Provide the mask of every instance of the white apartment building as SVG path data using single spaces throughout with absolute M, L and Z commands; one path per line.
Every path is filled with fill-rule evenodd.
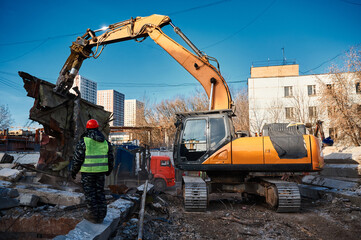
M 99 105 L 103 106 L 105 110 L 113 113 L 113 121 L 110 122 L 110 126 L 124 126 L 124 98 L 125 98 L 124 94 L 118 92 L 114 90 L 99 90 L 97 93 L 97 105 Z
M 335 135 L 335 130 L 331 125 L 328 116 L 329 110 L 326 106 L 321 106 L 319 92 L 322 85 L 326 84 L 326 86 L 331 85 L 332 80 L 329 74 L 299 75 L 299 64 L 287 65 L 259 67 L 251 67 L 251 78 L 248 79 L 249 115 L 250 131 L 253 136 L 257 133 L 261 133 L 264 124 L 273 123 L 287 123 L 294 122 L 297 114 L 297 121 L 314 124 L 316 120 L 320 120 L 324 121 L 323 125 L 323 129 L 326 137 Z M 360 89 L 356 86 L 353 91 L 355 99 L 361 104 L 361 94 Z
M 74 82 L 72 88 L 76 86 L 77 86 L 81 94 L 81 98 L 86 100 L 94 104 L 97 104 L 97 83 L 86 78 L 80 75 L 77 75 L 74 80 Z M 76 93 L 71 89 L 70 91 L 73 93 Z
M 133 126 L 131 127 L 138 126 L 136 125 L 140 122 L 138 121 L 144 117 L 144 103 L 141 102 L 135 99 L 131 99 L 129 100 L 125 100 L 124 117 L 124 125 L 127 126 Z

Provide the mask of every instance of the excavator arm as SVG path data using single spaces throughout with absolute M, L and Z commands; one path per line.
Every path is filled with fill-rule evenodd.
M 101 53 L 105 45 L 118 42 L 130 40 L 142 41 L 149 36 L 190 73 L 194 77 L 201 83 L 209 98 L 209 110 L 230 109 L 232 105 L 232 101 L 229 89 L 218 69 L 208 62 L 213 59 L 200 51 L 196 47 L 180 30 L 172 24 L 168 16 L 156 15 L 152 15 L 147 17 L 139 17 L 120 22 L 108 26 L 106 30 L 102 29 L 94 31 L 88 29 L 86 33 L 75 41 L 71 47 L 71 53 L 64 65 L 59 75 L 56 86 L 54 90 L 62 94 L 67 93 L 73 85 L 73 81 L 81 66 L 84 60 L 91 57 L 97 58 Z M 161 28 L 169 24 L 172 26 L 177 34 L 188 44 L 195 53 L 195 55 L 162 32 Z M 105 31 L 102 35 L 96 36 L 98 31 Z

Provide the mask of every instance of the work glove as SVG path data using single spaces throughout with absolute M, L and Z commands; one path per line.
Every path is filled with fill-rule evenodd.
M 104 174 L 107 176 L 109 176 L 111 173 L 111 171 L 108 171 Z
M 71 175 L 71 176 L 75 181 L 76 177 L 76 173 L 72 172 Z

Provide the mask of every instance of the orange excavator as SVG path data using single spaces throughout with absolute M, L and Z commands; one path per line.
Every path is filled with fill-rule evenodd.
M 320 171 L 323 166 L 323 158 L 319 139 L 312 135 L 308 135 L 297 125 L 282 126 L 272 125 L 267 128 L 267 133 L 260 137 L 241 137 L 235 130 L 233 126 L 234 108 L 229 89 L 218 68 L 212 65 L 210 61 L 219 62 L 198 49 L 171 21 L 169 17 L 160 15 L 153 15 L 146 17 L 138 17 L 110 25 L 106 28 L 93 31 L 88 29 L 84 35 L 77 38 L 71 47 L 71 52 L 60 73 L 54 91 L 63 94 L 67 93 L 73 84 L 73 80 L 85 59 L 99 56 L 105 45 L 123 41 L 144 39 L 149 36 L 191 74 L 196 78 L 203 87 L 209 98 L 209 111 L 181 113 L 177 114 L 176 131 L 174 146 L 174 161 L 177 168 L 186 171 L 206 172 L 206 178 L 187 176 L 183 176 L 183 189 L 184 205 L 186 210 L 206 210 L 208 203 L 208 195 L 213 192 L 230 192 L 256 194 L 265 197 L 267 203 L 273 207 L 279 212 L 299 212 L 301 201 L 300 192 L 296 183 L 284 181 L 279 177 L 286 173 L 294 173 Z M 171 25 L 176 33 L 181 37 L 194 53 L 188 50 L 163 33 L 161 28 L 167 25 Z

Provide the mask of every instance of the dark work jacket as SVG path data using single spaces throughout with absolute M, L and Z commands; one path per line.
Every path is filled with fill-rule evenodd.
M 87 129 L 87 130 L 81 137 L 76 146 L 76 147 L 72 161 L 71 168 L 70 170 L 73 175 L 77 174 L 80 170 L 81 167 L 84 162 L 85 158 L 86 146 L 84 141 L 84 137 L 88 137 L 94 140 L 99 142 L 103 142 L 105 139 L 104 135 L 97 129 Z M 113 152 L 111 144 L 107 141 L 108 145 L 108 170 L 109 171 L 104 174 L 109 175 L 110 174 L 113 168 L 114 160 Z

